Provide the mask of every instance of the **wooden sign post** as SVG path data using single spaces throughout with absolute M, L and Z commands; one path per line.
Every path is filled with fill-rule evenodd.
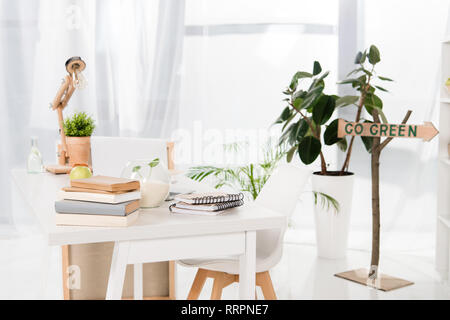
M 335 276 L 385 291 L 388 291 L 413 284 L 413 282 L 383 274 L 378 274 L 380 240 L 380 212 L 379 189 L 379 160 L 381 152 L 386 145 L 394 138 L 421 138 L 425 141 L 429 141 L 439 133 L 431 122 L 426 122 L 422 125 L 407 125 L 406 123 L 412 111 L 409 110 L 401 124 L 391 124 L 381 123 L 378 113 L 375 109 L 372 113 L 375 122 L 348 122 L 342 119 L 338 120 L 338 137 L 341 138 L 347 135 L 358 136 L 373 137 L 373 144 L 371 148 L 372 195 L 372 249 L 370 270 L 364 269 L 357 269 L 335 274 Z M 385 137 L 384 141 L 379 140 L 381 137 Z
M 425 141 L 429 141 L 437 135 L 438 131 L 431 122 L 424 122 L 424 125 L 391 124 L 375 123 L 362 123 L 348 122 L 342 119 L 339 119 L 338 124 L 338 137 L 341 138 L 346 135 L 376 137 L 392 137 L 415 138 L 421 138 Z

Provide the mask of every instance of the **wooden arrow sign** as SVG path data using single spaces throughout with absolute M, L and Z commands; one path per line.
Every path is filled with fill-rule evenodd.
M 338 137 L 341 138 L 347 135 L 358 136 L 381 137 L 393 137 L 416 138 L 421 138 L 425 141 L 429 141 L 435 137 L 439 132 L 431 122 L 424 122 L 424 125 L 391 124 L 375 123 L 364 123 L 348 122 L 343 119 L 339 119 L 338 124 Z

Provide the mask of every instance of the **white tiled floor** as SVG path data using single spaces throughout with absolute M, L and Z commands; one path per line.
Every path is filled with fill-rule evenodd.
M 389 292 L 382 292 L 332 276 L 338 272 L 367 266 L 370 260 L 369 252 L 354 250 L 349 250 L 346 260 L 328 260 L 316 258 L 315 246 L 295 243 L 286 243 L 282 260 L 271 272 L 276 291 L 280 299 L 450 299 L 450 287 L 440 280 L 434 269 L 433 254 L 431 250 L 418 253 L 386 253 L 382 255 L 381 264 L 383 273 L 413 281 L 414 285 Z M 61 289 L 60 274 L 57 269 L 57 262 L 60 258 L 55 250 L 49 250 L 44 246 L 43 241 L 37 234 L 28 236 L 18 235 L 13 230 L 0 227 L 0 299 L 28 299 L 57 298 L 61 296 Z M 187 296 L 188 291 L 196 270 L 190 268 L 178 267 L 177 278 L 178 276 L 177 294 L 178 298 L 183 299 Z M 237 283 L 224 289 L 223 298 L 228 299 L 235 299 L 237 295 Z M 200 298 L 207 299 L 211 291 L 212 284 L 209 279 L 204 288 Z M 258 289 L 258 297 L 262 296 Z

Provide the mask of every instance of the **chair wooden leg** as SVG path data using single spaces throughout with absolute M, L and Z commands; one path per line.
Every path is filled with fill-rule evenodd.
M 187 300 L 197 300 L 200 294 L 206 280 L 208 273 L 208 271 L 204 269 L 199 268 L 197 272 L 194 280 L 187 298 Z
M 219 300 L 221 299 L 222 291 L 224 287 L 225 282 L 225 278 L 224 273 L 220 272 L 219 272 L 215 274 L 214 279 L 213 287 L 210 299 L 213 300 Z
M 256 284 L 261 287 L 264 297 L 267 300 L 275 300 L 277 299 L 275 291 L 273 287 L 272 281 L 270 275 L 268 271 L 256 274 Z

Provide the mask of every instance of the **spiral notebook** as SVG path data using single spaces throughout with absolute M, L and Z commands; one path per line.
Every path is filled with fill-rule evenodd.
M 207 193 L 196 193 L 176 195 L 175 200 L 189 204 L 198 205 L 203 204 L 214 204 L 227 202 L 234 201 L 243 200 L 244 196 L 243 193 L 235 193 L 233 194 L 221 192 L 211 192 Z
M 201 215 L 216 215 L 220 214 L 225 210 L 231 208 L 237 207 L 243 205 L 243 200 L 234 200 L 236 201 L 231 201 L 220 203 L 211 204 L 195 205 L 190 204 L 182 202 L 170 205 L 169 210 L 174 213 L 194 214 Z

